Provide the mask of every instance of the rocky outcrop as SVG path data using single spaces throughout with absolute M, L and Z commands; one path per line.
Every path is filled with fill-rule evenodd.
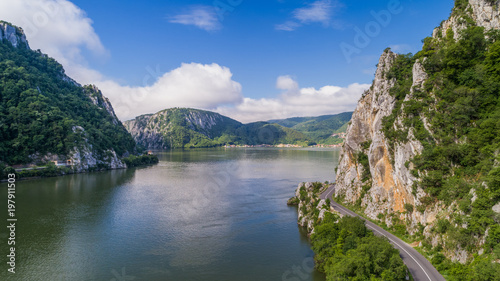
M 162 149 L 183 146 L 177 142 L 182 137 L 184 142 L 189 142 L 188 138 L 195 138 L 197 137 L 208 140 L 213 140 L 221 136 L 225 133 L 230 134 L 234 134 L 235 130 L 243 125 L 239 122 L 216 113 L 207 111 L 185 108 L 173 108 L 157 112 L 159 113 L 139 116 L 132 120 L 124 122 L 125 127 L 136 141 L 138 144 L 151 149 Z
M 75 172 L 79 173 L 95 169 L 117 169 L 128 168 L 124 162 L 113 149 L 109 149 L 103 152 L 98 152 L 94 149 L 92 144 L 88 140 L 88 136 L 83 127 L 79 126 L 73 126 L 72 130 L 74 134 L 78 136 L 79 141 L 67 155 L 61 155 L 50 153 L 43 155 L 36 153 L 30 156 L 32 163 L 42 165 L 49 162 L 54 162 L 57 166 L 70 168 Z
M 87 134 L 83 128 L 79 126 L 72 127 L 74 133 L 79 135 L 81 140 L 79 144 L 74 147 L 66 157 L 70 160 L 71 166 L 74 169 L 78 172 L 86 171 L 93 168 L 99 167 L 103 167 L 107 169 L 117 169 L 126 168 L 126 164 L 118 157 L 116 153 L 113 149 L 109 149 L 101 153 L 97 153 L 93 148 L 92 144 L 89 143 Z
M 404 203 L 408 201 L 413 201 L 404 184 L 409 180 L 407 173 L 396 173 L 396 167 L 400 167 L 399 163 L 392 165 L 387 141 L 382 131 L 382 119 L 392 113 L 396 99 L 388 93 L 395 84 L 395 80 L 388 80 L 385 75 L 393 65 L 397 55 L 389 50 L 380 56 L 379 65 L 372 87 L 366 92 L 359 102 L 347 131 L 346 139 L 341 152 L 340 161 L 337 173 L 336 188 L 336 195 L 341 196 L 353 203 L 360 199 L 364 184 L 361 178 L 365 168 L 357 159 L 358 153 L 364 153 L 368 156 L 370 173 L 372 178 L 372 184 L 368 194 L 363 199 L 367 215 L 374 220 L 379 213 L 387 210 L 396 211 L 403 211 Z M 400 161 L 415 153 L 416 148 L 410 147 L 396 148 Z M 367 150 L 363 151 L 362 143 L 371 142 Z
M 21 28 L 13 26 L 12 24 L 6 22 L 0 21 L 0 40 L 4 39 L 10 42 L 14 47 L 18 47 L 22 46 L 28 48 L 29 48 L 29 45 L 23 30 Z
M 298 224 L 307 230 L 308 235 L 314 234 L 314 226 L 324 218 L 327 212 L 334 212 L 333 208 L 328 205 L 326 200 L 319 198 L 319 194 L 324 190 L 328 188 L 330 184 L 325 184 L 317 182 L 303 182 L 298 185 L 295 193 L 295 197 L 290 198 L 287 205 L 298 205 Z
M 467 27 L 467 19 L 464 17 L 470 17 L 475 23 L 478 26 L 484 27 L 486 32 L 493 29 L 500 29 L 500 9 L 499 11 L 500 0 L 494 0 L 490 1 L 484 0 L 469 0 L 468 6 L 464 8 L 465 11 L 461 11 L 456 7 L 448 20 L 443 21 L 441 25 L 433 31 L 433 38 L 442 38 L 446 37 L 446 33 L 450 28 L 453 32 L 454 38 L 456 41 L 460 36 L 460 31 Z
M 115 126 L 116 125 L 120 124 L 120 122 L 116 115 L 112 106 L 108 98 L 104 96 L 100 90 L 94 85 L 89 85 L 84 87 L 87 95 L 91 100 L 93 104 L 107 111 L 112 118 L 113 118 L 112 122 Z
M 127 130 L 132 136 L 137 143 L 151 149 L 164 149 L 169 147 L 168 143 L 167 143 L 162 134 L 159 124 L 150 124 L 150 121 L 153 116 L 152 114 L 146 115 L 139 116 L 132 120 L 126 121 L 125 120 L 124 125 Z
M 391 226 L 394 216 L 405 222 L 409 233 L 414 234 L 422 229 L 419 225 L 425 226 L 423 233 L 432 242 L 433 246 L 446 245 L 446 238 L 431 230 L 435 227 L 438 219 L 450 220 L 450 214 L 457 212 L 456 201 L 447 207 L 441 202 L 437 200 L 423 204 L 423 199 L 429 197 L 416 182 L 420 181 L 410 171 L 414 168 L 411 160 L 423 151 L 423 145 L 415 137 L 415 128 L 406 126 L 403 121 L 404 114 L 399 114 L 393 124 L 394 129 L 407 134 L 404 141 L 392 141 L 387 139 L 383 131 L 382 120 L 391 114 L 396 104 L 395 98 L 390 92 L 397 82 L 394 78 L 388 78 L 387 74 L 398 56 L 387 49 L 380 58 L 373 85 L 360 99 L 347 130 L 346 139 L 341 152 L 336 181 L 336 198 L 351 204 L 360 204 L 367 216 L 375 221 L 385 217 L 384 222 Z M 460 39 L 460 31 L 470 25 L 463 17 L 472 18 L 478 26 L 482 26 L 487 30 L 500 28 L 500 13 L 498 9 L 499 1 L 470 0 L 467 8 L 461 12 L 455 9 L 450 18 L 442 23 L 440 27 L 434 30 L 433 37 L 439 40 L 447 35 L 448 30 L 452 30 L 455 39 Z M 404 112 L 405 102 L 411 101 L 420 102 L 417 92 L 425 92 L 424 85 L 428 78 L 424 67 L 425 59 L 415 61 L 412 70 L 412 86 L 405 96 L 400 112 Z M 455 246 L 455 251 L 446 250 L 448 255 L 452 260 L 464 263 L 472 257 L 471 253 Z M 433 139 L 434 137 L 431 127 L 425 115 L 416 116 Z M 431 91 L 426 97 L 428 101 L 436 98 Z M 437 102 L 429 102 L 431 111 Z M 500 208 L 497 204 L 492 210 L 499 212 Z M 472 200 L 475 192 L 471 191 Z M 466 228 L 467 224 L 458 227 Z
M 395 105 L 395 99 L 390 93 L 390 89 L 395 86 L 395 81 L 387 79 L 385 75 L 393 65 L 397 55 L 388 50 L 381 56 L 373 85 L 364 95 L 359 102 L 347 131 L 346 139 L 341 153 L 336 182 L 336 195 L 353 204 L 360 199 L 367 216 L 373 219 L 377 219 L 378 215 L 397 212 L 401 213 L 405 212 L 405 204 L 420 205 L 419 199 L 427 195 L 419 188 L 417 194 L 413 195 L 413 184 L 416 179 L 409 171 L 411 167 L 407 166 L 408 161 L 421 152 L 423 148 L 421 143 L 413 137 L 413 131 L 409 130 L 408 142 L 396 144 L 392 152 L 388 145 L 388 141 L 382 131 L 382 121 L 384 117 L 390 115 Z M 405 97 L 410 100 L 414 91 L 423 85 L 427 76 L 421 63 L 417 61 L 413 67 L 413 86 L 410 94 Z M 433 208 L 422 213 L 414 212 L 410 216 L 411 225 L 415 226 L 410 230 L 415 232 L 418 222 L 423 224 L 430 223 L 436 218 L 436 212 Z M 357 159 L 360 153 L 366 154 L 368 158 L 371 180 L 363 182 L 362 176 L 365 168 Z M 394 126 L 403 127 L 402 120 L 396 120 Z M 371 143 L 366 150 L 362 147 L 364 143 Z
M 492 207 L 492 209 L 495 213 L 500 214 L 500 203 L 497 204 Z
M 500 29 L 500 12 L 499 8 L 500 2 L 499 0 L 488 1 L 482 0 L 469 0 L 469 4 L 472 11 L 471 15 L 474 21 L 479 26 L 484 27 L 486 31 L 493 29 Z

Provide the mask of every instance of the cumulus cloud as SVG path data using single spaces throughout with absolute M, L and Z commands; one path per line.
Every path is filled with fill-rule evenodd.
M 299 88 L 298 83 L 287 76 L 280 76 L 277 80 L 276 87 L 284 91 L 279 97 L 258 99 L 244 98 L 243 102 L 233 107 L 223 106 L 218 108 L 217 112 L 231 117 L 242 122 L 250 122 L 293 117 L 314 116 L 333 114 L 345 112 L 354 110 L 360 97 L 370 86 L 369 84 L 360 84 L 356 83 L 352 84 L 347 87 L 329 86 L 325 86 L 318 89 L 310 87 L 308 88 Z
M 280 76 L 277 78 L 276 87 L 278 89 L 283 90 L 294 91 L 298 90 L 298 83 L 294 80 L 288 75 L 284 76 Z
M 186 25 L 192 25 L 204 30 L 208 31 L 212 31 L 220 29 L 221 27 L 220 23 L 213 7 L 203 6 L 195 6 L 190 8 L 186 13 L 173 16 L 169 17 L 169 22 L 174 23 Z
M 16 0 L 16 1 L 0 1 L 0 19 L 8 21 L 23 28 L 33 49 L 40 49 L 45 53 L 54 58 L 64 66 L 67 74 L 81 84 L 96 84 L 111 101 L 119 118 L 123 120 L 132 118 L 140 114 L 151 113 L 170 107 L 194 107 L 208 109 L 213 109 L 221 105 L 238 103 L 242 101 L 241 88 L 240 84 L 232 80 L 232 74 L 229 69 L 216 64 L 206 65 L 193 63 L 189 64 L 183 64 L 178 68 L 166 73 L 161 73 L 157 70 L 150 70 L 143 82 L 143 87 L 136 87 L 124 86 L 103 76 L 100 72 L 88 67 L 82 52 L 85 48 L 96 55 L 106 55 L 107 52 L 92 26 L 92 20 L 87 17 L 85 12 L 67 0 Z M 207 28 L 211 21 L 206 19 L 201 11 L 198 24 Z M 182 22 L 182 17 L 177 19 Z
M 99 37 L 95 32 L 92 26 L 92 20 L 88 18 L 85 12 L 72 3 L 66 0 L 18 0 L 14 1 L 0 1 L 0 19 L 8 21 L 23 28 L 27 36 L 31 49 L 40 49 L 64 65 L 68 74 L 82 83 L 87 83 L 102 77 L 99 73 L 85 67 L 86 62 L 82 52 L 84 48 L 99 56 L 106 56 L 108 53 L 102 44 Z
M 220 106 L 227 104 L 237 104 L 242 102 L 241 86 L 239 83 L 232 80 L 232 73 L 227 67 L 223 67 L 217 64 L 204 65 L 195 63 L 183 64 L 178 68 L 162 75 L 152 86 L 140 87 L 124 87 L 112 81 L 105 81 L 100 83 L 99 86 L 104 93 L 110 98 L 117 114 L 122 120 L 130 119 L 141 114 L 152 113 L 168 108 L 175 107 L 192 107 L 212 110 Z
M 336 3 L 332 3 L 332 0 L 318 0 L 304 7 L 299 8 L 295 9 L 292 13 L 293 20 L 286 21 L 285 23 L 276 25 L 275 28 L 276 30 L 289 31 L 293 31 L 305 24 L 317 23 L 321 23 L 325 26 L 329 26 L 332 18 L 333 9 L 336 5 Z
M 15 1 L 0 1 L 0 19 L 8 21 L 24 28 L 32 49 L 40 49 L 63 64 L 68 75 L 82 84 L 96 84 L 110 100 L 120 120 L 131 119 L 138 115 L 155 112 L 172 107 L 191 107 L 216 111 L 243 122 L 248 122 L 297 116 L 309 116 L 338 113 L 354 109 L 357 101 L 368 85 L 353 84 L 345 88 L 332 86 L 326 86 L 319 89 L 311 88 L 300 88 L 296 80 L 289 76 L 277 77 L 276 88 L 283 91 L 281 95 L 275 98 L 259 99 L 245 98 L 242 93 L 242 86 L 233 80 L 231 70 L 217 64 L 201 64 L 195 63 L 183 64 L 179 67 L 166 73 L 161 72 L 157 69 L 148 69 L 148 73 L 144 78 L 142 87 L 125 86 L 103 76 L 100 72 L 88 67 L 83 53 L 85 49 L 98 56 L 106 56 L 108 52 L 92 27 L 92 22 L 82 10 L 67 0 L 17 0 Z M 198 27 L 208 30 L 213 22 L 212 14 L 208 16 L 202 12 L 195 12 L 195 19 L 187 17 L 176 17 L 178 23 L 198 22 Z M 312 11 L 299 11 L 301 17 L 306 23 Z

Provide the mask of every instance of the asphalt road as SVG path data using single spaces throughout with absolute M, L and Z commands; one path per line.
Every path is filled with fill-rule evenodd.
M 412 247 L 400 239 L 373 223 L 361 217 L 355 213 L 347 209 L 334 201 L 332 197 L 335 191 L 335 185 L 333 185 L 323 192 L 320 196 L 321 199 L 325 199 L 329 198 L 331 201 L 331 206 L 338 212 L 342 214 L 362 218 L 366 223 L 367 228 L 373 231 L 375 235 L 386 237 L 389 241 L 400 253 L 401 257 L 411 273 L 415 281 L 443 281 L 445 280 L 439 272 L 434 268 L 430 262 Z

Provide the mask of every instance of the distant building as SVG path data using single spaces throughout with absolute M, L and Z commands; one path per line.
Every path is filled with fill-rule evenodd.
M 73 166 L 74 164 L 73 160 L 72 159 L 68 159 L 56 156 L 52 156 L 54 157 L 51 157 L 51 161 L 49 161 L 53 163 L 57 166 Z

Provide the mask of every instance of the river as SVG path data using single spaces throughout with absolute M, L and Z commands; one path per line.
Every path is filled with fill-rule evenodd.
M 334 181 L 339 155 L 339 149 L 218 148 L 212 149 L 157 152 L 161 162 L 155 166 L 23 181 L 16 183 L 16 274 L 7 273 L 7 201 L 2 199 L 0 203 L 0 218 L 6 226 L 0 228 L 2 266 L 0 280 L 98 280 L 249 281 L 297 281 L 301 280 L 324 281 L 323 275 L 311 269 L 313 253 L 306 237 L 297 224 L 297 209 L 286 205 L 287 199 L 293 196 L 298 183 L 302 181 Z M 7 183 L 2 183 L 1 198 L 7 198 Z

